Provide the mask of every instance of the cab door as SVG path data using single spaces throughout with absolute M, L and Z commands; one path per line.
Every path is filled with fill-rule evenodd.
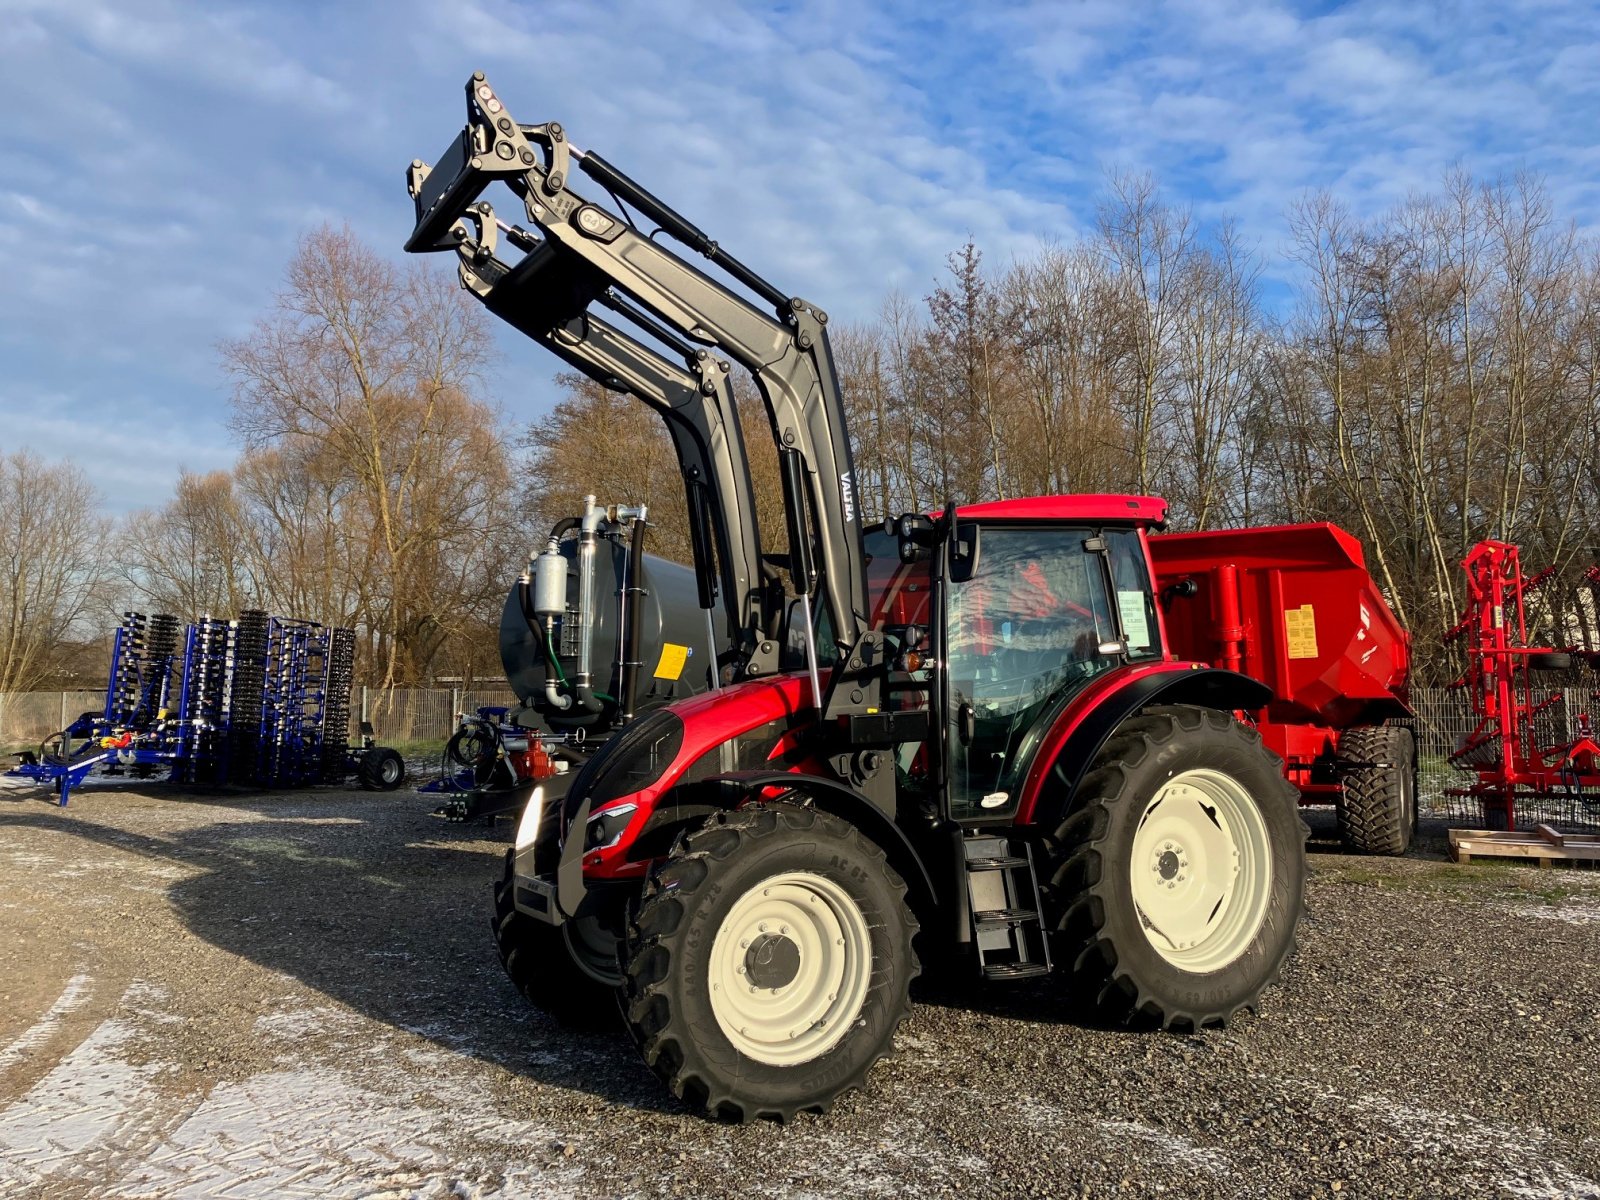
M 984 526 L 981 556 L 969 580 L 945 585 L 943 625 L 947 764 L 946 787 L 950 816 L 959 821 L 1003 821 L 1015 813 L 1022 771 L 1048 715 L 1095 676 L 1124 662 L 1128 648 L 1117 607 L 1111 601 L 1110 545 L 1102 531 L 1082 526 Z

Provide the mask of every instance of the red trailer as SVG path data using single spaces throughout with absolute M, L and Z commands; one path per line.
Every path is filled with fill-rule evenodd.
M 1303 804 L 1335 804 L 1341 838 L 1352 850 L 1398 855 L 1408 848 L 1416 822 L 1416 748 L 1406 691 L 1410 659 L 1409 639 L 1366 569 L 1361 542 L 1330 523 L 1153 536 L 1149 540 L 1171 650 L 1178 655 L 1249 674 L 1272 688 L 1275 699 L 1250 715 L 1267 745 L 1283 758 L 1287 777 L 1300 791 Z

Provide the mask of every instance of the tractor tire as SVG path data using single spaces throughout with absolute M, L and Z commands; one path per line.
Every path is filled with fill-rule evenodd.
M 1097 756 L 1045 847 L 1044 912 L 1072 1001 L 1094 1019 L 1114 1023 L 1151 1022 L 1165 1029 L 1189 1031 L 1225 1024 L 1242 1012 L 1253 1011 L 1291 952 L 1304 901 L 1306 827 L 1298 815 L 1297 793 L 1285 780 L 1280 760 L 1263 746 L 1256 731 L 1215 710 L 1178 705 L 1149 708 L 1120 725 Z
M 395 749 L 384 747 L 372 747 L 363 752 L 359 761 L 357 773 L 362 787 L 368 790 L 393 791 L 404 782 L 406 775 L 404 760 Z
M 627 931 L 623 968 L 625 1019 L 648 1065 L 676 1096 L 712 1117 L 744 1123 L 759 1117 L 786 1121 L 799 1111 L 825 1112 L 840 1095 L 862 1085 L 873 1064 L 890 1052 L 895 1033 L 910 1010 L 909 987 L 919 968 L 911 942 L 919 927 L 907 904 L 905 884 L 887 862 L 884 851 L 842 818 L 801 805 L 772 802 L 717 815 L 681 840 L 654 871 Z
M 1341 792 L 1335 808 L 1340 840 L 1348 850 L 1363 854 L 1397 856 L 1407 852 L 1418 822 L 1415 739 L 1412 731 L 1402 726 L 1350 728 L 1340 736 L 1337 754 Z
M 514 986 L 529 1004 L 567 1026 L 585 1030 L 614 1029 L 617 1022 L 617 990 L 620 974 L 606 983 L 579 964 L 567 942 L 569 923 L 557 927 L 517 911 L 514 902 L 515 851 L 507 850 L 503 877 L 494 885 L 494 913 L 490 921 L 501 963 Z

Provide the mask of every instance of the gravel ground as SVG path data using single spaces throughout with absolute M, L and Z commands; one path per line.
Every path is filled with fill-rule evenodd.
M 34 792 L 0 791 L 0 1197 L 319 1197 L 1044 1195 L 1600 1197 L 1600 877 L 1594 872 L 1443 863 L 1435 828 L 1416 857 L 1390 862 L 1315 852 L 1301 949 L 1260 1015 L 1226 1031 L 1184 1036 L 1088 1029 L 1056 1019 L 1049 989 L 989 991 L 975 1001 L 922 993 L 892 1058 L 828 1117 L 733 1128 L 688 1115 L 644 1069 L 624 1035 L 569 1034 L 524 1007 L 501 973 L 487 929 L 488 892 L 508 831 L 438 823 L 421 796 L 327 791 L 219 796 L 98 787 L 81 791 L 63 812 Z

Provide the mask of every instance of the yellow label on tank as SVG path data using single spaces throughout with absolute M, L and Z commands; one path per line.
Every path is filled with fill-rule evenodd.
M 689 647 L 680 644 L 666 643 L 663 647 L 659 660 L 654 670 L 654 678 L 676 681 L 681 677 L 689 652 Z
M 1290 659 L 1314 658 L 1318 657 L 1314 607 L 1310 604 L 1305 604 L 1296 609 L 1286 609 L 1285 614 L 1287 653 Z

